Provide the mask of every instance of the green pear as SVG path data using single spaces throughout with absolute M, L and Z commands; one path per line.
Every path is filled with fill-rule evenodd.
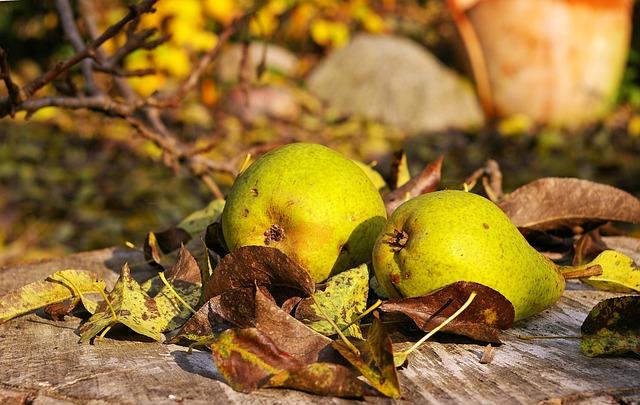
M 380 194 L 363 171 L 353 162 L 339 153 L 321 145 L 302 143 L 294 143 L 274 149 L 251 164 L 235 181 L 228 195 L 222 215 L 222 225 L 225 242 L 230 250 L 249 245 L 275 246 L 307 270 L 315 282 L 322 282 L 330 276 L 371 260 L 371 252 L 377 236 L 386 223 L 386 211 Z
M 454 282 L 467 281 L 479 283 L 494 289 L 506 297 L 514 306 L 516 320 L 527 318 L 554 304 L 564 292 L 565 279 L 554 263 L 532 248 L 502 210 L 490 201 L 476 194 L 460 191 L 447 190 L 425 194 L 408 201 L 397 208 L 391 216 L 384 230 L 377 239 L 373 253 L 374 270 L 378 282 L 391 298 L 423 296 Z

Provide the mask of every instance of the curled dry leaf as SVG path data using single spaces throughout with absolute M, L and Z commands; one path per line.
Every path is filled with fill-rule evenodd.
M 619 252 L 611 250 L 605 250 L 589 263 L 578 268 L 586 268 L 598 265 L 602 268 L 602 274 L 597 276 L 581 279 L 584 282 L 601 290 L 616 292 L 640 292 L 640 267 L 629 257 Z
M 246 246 L 238 249 L 223 258 L 204 288 L 204 299 L 206 300 L 236 288 L 252 288 L 256 285 L 281 289 L 285 287 L 296 291 L 305 296 L 312 294 L 315 288 L 315 284 L 306 270 L 301 267 L 276 248 L 260 246 Z
M 212 355 L 217 368 L 231 387 L 236 391 L 245 392 L 250 392 L 257 389 L 272 376 L 284 370 L 294 368 L 298 365 L 294 359 L 284 351 L 279 349 L 272 341 L 261 332 L 253 327 L 244 329 L 230 329 L 219 334 L 211 344 Z
M 309 328 L 277 306 L 275 302 L 268 292 L 262 288 L 258 287 L 255 298 L 255 310 L 256 328 L 272 340 L 278 347 L 286 348 L 287 353 L 297 360 L 306 364 L 317 361 L 323 351 L 328 353 L 332 340 Z
M 376 316 L 368 332 L 366 341 L 350 339 L 351 343 L 358 349 L 359 353 L 356 353 L 342 341 L 335 341 L 332 346 L 352 365 L 359 371 L 376 390 L 389 397 L 394 398 L 399 398 L 401 394 L 397 372 L 394 363 L 394 354 L 391 340 L 382 323 Z
M 331 324 L 324 318 L 326 314 L 341 330 L 345 328 L 366 309 L 369 286 L 369 274 L 366 263 L 356 268 L 345 271 L 334 276 L 328 280 L 324 291 L 317 291 L 312 298 L 308 298 L 301 301 L 296 310 L 295 316 L 314 330 L 328 336 L 334 335 L 336 332 Z M 362 338 L 362 334 L 358 325 L 354 324 L 344 330 L 345 335 Z
M 599 228 L 594 229 L 579 236 L 573 245 L 574 255 L 572 265 L 577 266 L 583 264 L 594 259 L 598 254 L 608 249 L 600 234 Z
M 387 212 L 389 215 L 400 205 L 409 199 L 417 196 L 423 194 L 437 190 L 440 184 L 442 163 L 444 158 L 441 156 L 435 161 L 426 166 L 424 170 L 417 176 L 413 178 L 403 185 L 384 196 L 384 201 Z
M 592 309 L 582 325 L 581 330 L 582 334 L 581 351 L 589 357 L 618 355 L 630 353 L 640 354 L 640 296 L 627 296 L 607 299 L 599 303 Z
M 183 229 L 174 227 L 160 232 L 149 232 L 144 242 L 143 251 L 145 259 L 159 265 L 162 263 L 162 255 L 167 254 L 176 250 L 191 240 L 191 235 Z
M 514 321 L 515 312 L 512 304 L 500 293 L 488 287 L 472 282 L 456 282 L 425 296 L 419 297 L 385 301 L 380 307 L 381 311 L 403 313 L 413 320 L 420 329 L 424 331 L 432 330 L 459 309 L 473 290 L 477 293 L 476 298 L 464 312 L 445 326 L 441 331 L 469 337 L 476 340 L 495 343 L 500 343 L 499 331 L 509 328 Z
M 466 179 L 464 183 L 469 191 L 474 188 L 480 178 L 486 194 L 491 201 L 496 202 L 500 200 L 503 196 L 502 180 L 503 178 L 499 165 L 495 160 L 489 159 L 484 166 L 475 171 Z
M 214 335 L 223 331 L 231 328 L 233 325 L 221 317 L 216 311 L 215 307 L 220 296 L 213 298 L 203 305 L 185 322 L 177 333 L 170 341 L 170 343 L 191 342 L 197 342 L 206 341 L 212 339 Z
M 360 380 L 357 377 L 349 368 L 335 363 L 311 363 L 313 364 L 304 365 L 288 370 L 284 370 L 272 376 L 263 387 L 278 387 L 294 389 L 313 393 L 317 395 L 332 396 L 351 398 L 359 398 L 365 396 L 377 396 L 377 392 Z
M 50 304 L 44 307 L 44 312 L 52 318 L 53 320 L 58 321 L 62 320 L 68 315 L 81 303 L 81 299 L 79 297 L 75 297 L 61 302 Z
M 164 272 L 165 278 L 171 283 L 196 284 L 201 285 L 201 274 L 200 267 L 191 253 L 183 244 L 178 253 L 176 261 L 169 269 Z M 151 296 L 153 296 L 160 292 L 166 286 L 158 276 L 154 276 L 141 284 L 142 289 Z
M 254 327 L 256 310 L 255 295 L 256 287 L 265 287 L 264 293 L 276 298 L 277 303 L 285 303 L 293 297 L 308 296 L 314 291 L 315 285 L 309 274 L 280 251 L 274 248 L 259 246 L 245 246 L 225 256 L 218 265 L 206 284 L 202 298 L 205 302 L 217 297 L 212 303 L 212 308 L 220 317 L 240 327 Z
M 95 306 L 94 302 L 88 299 L 85 294 L 96 293 L 105 288 L 105 283 L 95 273 L 81 270 L 62 270 L 53 274 L 44 280 L 31 283 L 10 292 L 0 298 L 0 324 L 19 316 L 54 303 L 58 303 L 76 297 L 83 297 L 86 307 L 90 312 Z
M 371 392 L 348 368 L 329 363 L 318 363 L 306 364 L 297 360 L 281 349 L 260 330 L 253 328 L 231 329 L 223 332 L 215 337 L 211 346 L 212 356 L 217 368 L 231 387 L 237 391 L 250 392 L 262 387 L 273 387 L 292 388 L 317 394 L 348 397 L 360 397 Z
M 221 257 L 227 255 L 229 252 L 229 250 L 224 239 L 221 222 L 214 222 L 207 227 L 205 233 L 204 240 L 206 247 L 216 254 Z
M 572 228 L 590 222 L 615 221 L 634 223 L 640 223 L 640 200 L 626 192 L 611 186 L 573 178 L 544 178 L 532 182 L 515 190 L 504 198 L 499 205 L 507 214 L 516 227 L 546 231 L 548 230 Z

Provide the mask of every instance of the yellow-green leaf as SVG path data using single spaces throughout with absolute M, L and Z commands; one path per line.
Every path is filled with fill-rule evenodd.
M 221 199 L 215 199 L 203 209 L 193 212 L 182 220 L 177 226 L 183 229 L 193 236 L 198 235 L 206 229 L 208 225 L 218 220 L 219 220 L 221 214 L 224 207 L 225 201 Z
M 163 340 L 161 332 L 166 322 L 159 312 L 155 300 L 149 297 L 142 289 L 136 280 L 131 277 L 130 270 L 126 263 L 121 270 L 121 274 L 113 289 L 107 296 L 107 301 L 101 302 L 96 312 L 80 329 L 81 343 L 88 342 L 100 332 L 119 323 L 123 324 L 137 333 L 159 341 Z
M 83 303 L 89 311 L 96 304 L 83 295 L 94 293 L 105 288 L 105 283 L 94 273 L 85 270 L 60 270 L 44 280 L 31 283 L 10 292 L 0 298 L 0 324 L 13 318 L 54 303 L 58 303 L 70 298 L 84 296 Z
M 590 277 L 581 280 L 601 290 L 616 292 L 631 292 L 633 291 L 640 292 L 640 267 L 629 257 L 613 250 L 606 250 L 601 253 L 592 261 L 584 266 L 588 267 L 596 265 L 600 265 L 602 269 L 602 275 Z
M 393 189 L 399 188 L 408 182 L 411 178 L 411 176 L 408 165 L 407 157 L 405 152 L 401 150 L 401 151 L 394 153 L 393 157 L 392 166 L 392 183 L 391 185 Z
M 356 268 L 338 274 L 328 279 L 325 291 L 317 291 L 312 298 L 305 299 L 299 305 L 296 311 L 296 317 L 308 326 L 318 332 L 328 336 L 337 334 L 332 325 L 325 319 L 325 315 L 335 323 L 341 330 L 351 325 L 344 331 L 345 335 L 362 338 L 361 330 L 357 324 L 350 325 L 366 308 L 366 304 L 369 287 L 368 265 L 364 264 Z
M 144 282 L 141 286 L 142 290 L 154 298 L 157 309 L 164 324 L 161 329 L 164 332 L 176 329 L 182 325 L 193 314 L 192 310 L 199 302 L 202 291 L 201 275 L 200 268 L 194 257 L 186 247 L 182 246 L 178 254 L 176 262 L 171 268 L 164 273 L 168 285 L 166 285 L 158 275 Z

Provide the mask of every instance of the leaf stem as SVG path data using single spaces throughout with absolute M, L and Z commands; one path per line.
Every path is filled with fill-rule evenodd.
M 72 289 L 75 293 L 81 300 L 83 303 L 85 300 L 84 295 L 74 282 L 65 276 L 61 274 L 58 274 L 58 277 L 62 278 L 65 282 L 67 282 Z
M 169 290 L 193 315 L 197 312 L 178 294 L 170 284 L 165 277 L 163 272 L 159 272 L 158 274 L 160 279 Z
M 98 337 L 98 340 L 101 341 L 103 340 L 106 334 L 112 327 L 112 325 L 108 325 L 102 332 Z
M 113 320 L 117 322 L 118 318 L 114 308 L 112 305 L 103 289 L 98 286 L 98 285 L 94 283 L 95 286 L 97 287 L 98 291 L 102 297 L 109 308 L 112 314 Z
M 354 324 L 359 321 L 377 308 L 382 304 L 382 300 L 378 299 L 372 306 L 367 309 L 361 314 L 354 319 L 341 329 L 343 332 L 348 329 L 348 328 Z
M 402 355 L 407 356 L 416 349 L 437 332 L 461 314 L 473 301 L 477 295 L 477 292 L 472 292 L 467 300 L 457 311 L 444 321 L 432 330 L 408 349 L 397 354 Z
M 348 340 L 341 330 L 332 319 L 329 318 L 320 305 L 313 294 L 311 296 L 318 310 L 321 314 L 330 324 L 336 332 L 345 345 L 352 351 L 359 356 L 360 354 L 359 350 Z

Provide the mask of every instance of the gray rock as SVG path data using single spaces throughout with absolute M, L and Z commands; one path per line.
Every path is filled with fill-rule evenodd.
M 242 45 L 235 44 L 228 47 L 220 56 L 217 62 L 217 66 L 216 71 L 218 78 L 224 82 L 237 82 L 242 54 Z M 298 61 L 295 55 L 283 48 L 273 45 L 267 45 L 266 62 L 265 62 L 267 70 L 272 70 L 287 76 L 293 76 L 297 67 Z M 262 43 L 251 43 L 249 47 L 247 66 L 248 79 L 252 81 L 256 80 L 256 70 L 262 58 L 264 46 Z
M 425 49 L 408 39 L 390 36 L 359 35 L 347 46 L 332 53 L 312 72 L 307 81 L 309 89 L 316 95 L 341 112 L 355 114 L 382 121 L 409 131 L 435 131 L 453 127 L 463 128 L 481 125 L 483 121 L 482 113 L 471 84 L 443 65 Z

